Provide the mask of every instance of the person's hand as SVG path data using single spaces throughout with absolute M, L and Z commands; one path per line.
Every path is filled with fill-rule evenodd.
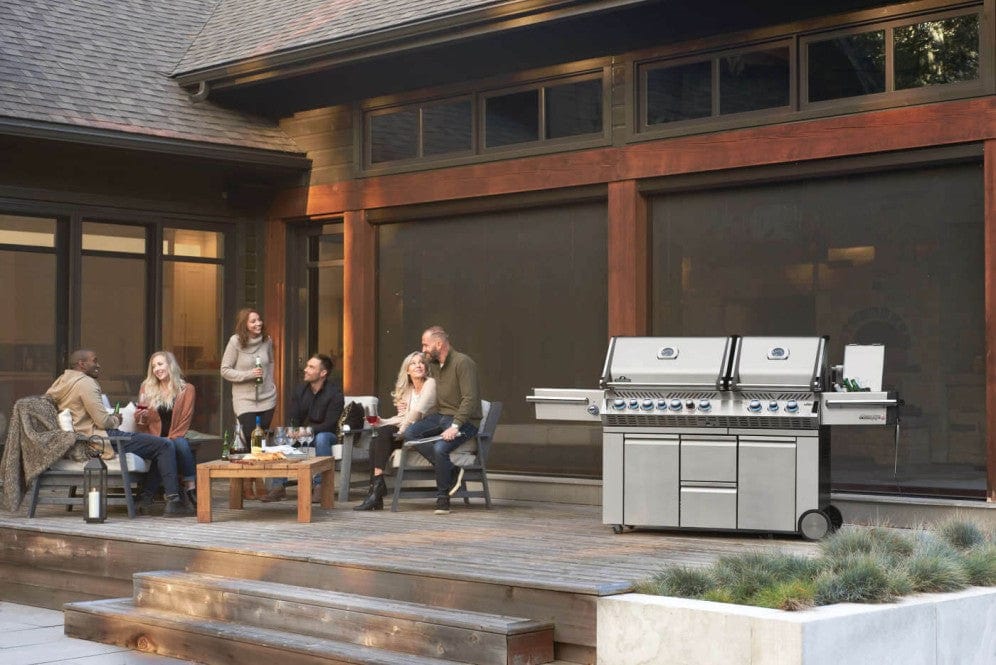
M 257 379 L 263 377 L 264 372 L 262 367 L 256 367 L 251 371 L 251 375 L 253 379 Z
M 459 433 L 459 429 L 455 427 L 449 427 L 445 429 L 441 435 L 441 438 L 446 441 L 452 441 L 457 437 Z

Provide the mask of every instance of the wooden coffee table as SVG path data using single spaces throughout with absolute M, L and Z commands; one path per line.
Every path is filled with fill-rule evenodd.
M 247 478 L 272 477 L 297 479 L 298 522 L 311 523 L 312 511 L 312 477 L 319 473 L 321 477 L 321 507 L 330 510 L 334 504 L 334 458 L 322 456 L 303 459 L 245 463 L 236 461 L 214 460 L 196 465 L 198 494 L 204 498 L 197 502 L 197 522 L 212 522 L 211 501 L 211 480 L 218 478 L 230 478 L 229 506 L 233 509 L 243 509 L 243 480 Z

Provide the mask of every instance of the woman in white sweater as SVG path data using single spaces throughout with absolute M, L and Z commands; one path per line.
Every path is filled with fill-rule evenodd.
M 222 358 L 220 371 L 223 378 L 231 383 L 233 408 L 245 437 L 249 438 L 259 419 L 259 423 L 264 430 L 269 430 L 276 404 L 276 388 L 274 380 L 274 355 L 273 340 L 266 331 L 260 313 L 252 308 L 243 308 L 236 316 L 235 332 L 229 340 Z M 245 484 L 244 498 L 255 499 L 264 492 L 261 479 L 253 479 Z
M 429 377 L 425 356 L 420 352 L 414 352 L 406 356 L 401 365 L 395 387 L 391 394 L 398 414 L 392 418 L 380 420 L 371 445 L 371 462 L 374 467 L 369 496 L 353 510 L 383 510 L 383 498 L 387 490 L 383 473 L 393 450 L 401 447 L 405 430 L 413 423 L 436 410 L 436 387 L 435 380 Z

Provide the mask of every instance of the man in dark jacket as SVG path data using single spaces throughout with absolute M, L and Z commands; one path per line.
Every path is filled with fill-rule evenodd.
M 344 407 L 344 398 L 341 388 L 329 376 L 333 368 L 333 361 L 329 356 L 322 354 L 314 354 L 307 362 L 303 371 L 304 382 L 295 388 L 290 408 L 286 416 L 291 425 L 312 427 L 315 434 L 314 442 L 317 456 L 331 456 L 333 445 L 337 442 L 336 433 L 339 419 Z M 262 500 L 267 502 L 281 500 L 286 496 L 286 479 L 264 495 Z

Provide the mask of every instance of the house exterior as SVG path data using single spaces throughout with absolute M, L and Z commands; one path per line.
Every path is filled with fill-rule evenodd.
M 482 395 L 506 404 L 491 467 L 512 472 L 599 478 L 602 465 L 598 427 L 537 423 L 523 397 L 535 386 L 595 387 L 610 335 L 829 335 L 836 363 L 846 343 L 886 343 L 886 380 L 905 400 L 899 432 L 857 429 L 833 433 L 833 485 L 838 491 L 996 500 L 996 365 L 992 345 L 996 88 L 993 2 L 822 2 L 427 0 L 338 1 L 186 0 L 166 9 L 152 3 L 19 3 L 1 0 L 0 94 L 0 271 L 14 324 L 0 332 L 0 406 L 47 385 L 68 348 L 94 345 L 102 357 L 109 390 L 127 396 L 153 348 L 173 348 L 205 398 L 199 426 L 214 432 L 231 420 L 216 365 L 239 306 L 257 304 L 278 343 L 283 393 L 312 351 L 334 353 L 348 394 L 378 394 L 386 404 L 398 364 L 428 325 L 441 324 L 481 368 Z

